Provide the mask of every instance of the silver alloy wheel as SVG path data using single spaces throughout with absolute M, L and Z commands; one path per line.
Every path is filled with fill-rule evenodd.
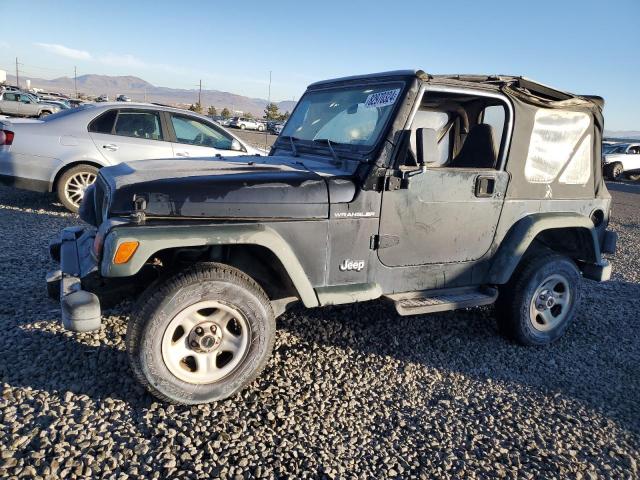
M 209 384 L 220 380 L 232 372 L 239 364 L 248 350 L 250 333 L 248 323 L 242 314 L 233 308 L 218 301 L 206 300 L 192 305 L 179 312 L 170 322 L 162 338 L 162 356 L 165 364 L 171 373 L 179 379 L 192 384 Z
M 530 306 L 530 320 L 534 328 L 539 331 L 544 332 L 551 330 L 561 323 L 565 318 L 571 307 L 572 298 L 568 279 L 563 274 L 553 274 L 545 279 L 536 290 L 532 298 Z
M 81 202 L 85 192 L 88 187 L 96 181 L 96 174 L 89 172 L 79 172 L 69 178 L 64 187 L 64 193 L 67 200 L 75 206 L 77 207 Z

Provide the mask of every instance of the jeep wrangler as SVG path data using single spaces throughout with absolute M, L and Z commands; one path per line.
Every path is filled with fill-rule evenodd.
M 616 252 L 616 234 L 608 229 L 611 201 L 601 171 L 602 97 L 574 95 L 517 76 L 429 75 L 422 71 L 396 71 L 317 82 L 308 87 L 267 157 L 250 156 L 136 161 L 102 169 L 82 202 L 80 217 L 92 226 L 65 228 L 49 248 L 61 268 L 47 275 L 50 295 L 60 299 L 63 327 L 80 333 L 101 328 L 101 305 L 130 293 L 138 298 L 127 328 L 126 344 L 133 372 L 152 394 L 171 403 L 194 404 L 224 399 L 248 385 L 264 368 L 274 344 L 275 318 L 298 302 L 308 308 L 381 299 L 393 302 L 399 315 L 413 315 L 493 304 L 500 331 L 521 345 L 545 345 L 561 337 L 577 314 L 582 277 L 601 282 L 610 279 L 611 267 L 602 254 Z

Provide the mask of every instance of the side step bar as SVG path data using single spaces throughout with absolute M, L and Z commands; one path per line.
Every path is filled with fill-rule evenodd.
M 453 310 L 491 304 L 495 302 L 498 296 L 498 289 L 489 287 L 467 287 L 463 288 L 459 288 L 410 292 L 394 294 L 385 296 L 385 298 L 392 300 L 399 315 L 404 316 L 430 313 Z

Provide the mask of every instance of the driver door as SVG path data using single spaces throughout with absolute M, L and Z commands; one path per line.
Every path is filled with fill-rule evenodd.
M 502 167 L 499 154 L 501 136 L 505 130 L 505 114 L 494 127 L 484 124 L 484 113 L 480 113 L 477 122 L 473 122 L 470 130 L 460 128 L 460 121 L 449 121 L 455 113 L 448 112 L 443 118 L 441 110 L 434 113 L 442 117 L 441 125 L 433 125 L 438 119 L 425 114 L 425 127 L 434 132 L 431 151 L 424 168 L 416 167 L 406 173 L 404 182 L 397 188 L 386 189 L 383 194 L 380 225 L 380 246 L 377 255 L 383 264 L 390 267 L 456 263 L 476 261 L 485 255 L 492 245 L 501 212 L 509 177 Z M 443 103 L 459 112 L 466 100 L 458 97 L 454 99 L 442 99 Z M 412 127 L 412 138 L 416 136 L 416 127 L 425 128 L 414 123 Z M 491 151 L 496 135 L 498 146 Z M 500 132 L 493 131 L 500 127 Z

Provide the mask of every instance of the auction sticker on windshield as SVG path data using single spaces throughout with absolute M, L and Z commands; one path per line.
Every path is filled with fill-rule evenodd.
M 400 92 L 400 88 L 396 89 L 390 90 L 369 94 L 364 104 L 365 107 L 369 108 L 378 107 L 382 107 L 394 104 Z

